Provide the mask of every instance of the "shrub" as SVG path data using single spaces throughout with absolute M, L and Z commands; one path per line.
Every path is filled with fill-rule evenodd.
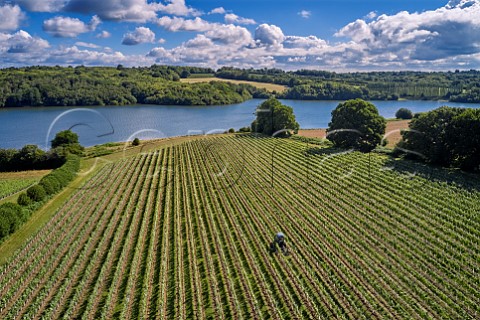
M 47 195 L 51 195 L 57 192 L 61 189 L 61 185 L 57 178 L 54 175 L 50 174 L 40 180 L 39 184 L 44 188 L 47 194 Z
M 45 189 L 40 185 L 36 185 L 31 187 L 27 190 L 27 194 L 29 198 L 36 202 L 38 202 L 44 200 L 47 194 L 46 193 Z
M 5 216 L 0 216 L 0 239 L 2 239 L 9 235 L 11 226 L 10 218 Z
M 132 146 L 136 146 L 140 145 L 140 140 L 137 138 L 135 138 L 132 142 Z
M 39 183 L 39 185 L 43 187 L 47 195 L 50 195 L 55 193 L 56 192 L 55 187 L 48 179 L 42 179 Z
M 25 220 L 22 209 L 18 204 L 10 203 L 5 203 L 0 206 L 0 238 L 3 238 L 8 235 L 14 232 L 20 225 Z
M 396 112 L 395 116 L 397 119 L 401 119 L 408 120 L 413 118 L 413 114 L 412 111 L 406 108 L 401 108 Z
M 32 201 L 26 193 L 21 193 L 18 198 L 17 201 L 18 204 L 22 206 L 28 206 Z

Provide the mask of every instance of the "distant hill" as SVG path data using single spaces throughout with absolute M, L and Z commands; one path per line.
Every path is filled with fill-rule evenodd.
M 472 70 L 468 71 L 442 72 L 416 72 L 410 71 L 388 72 L 368 72 L 340 73 L 312 70 L 285 71 L 278 69 L 250 69 L 220 68 L 215 75 L 221 78 L 243 80 L 286 85 L 290 88 L 276 98 L 308 100 L 342 100 L 360 98 L 367 100 L 395 100 L 399 99 L 424 100 L 446 100 L 454 102 L 463 102 L 476 103 L 480 102 L 480 71 Z
M 187 105 L 217 105 L 237 103 L 253 98 L 269 97 L 267 91 L 247 84 L 235 84 L 222 82 L 186 84 L 179 81 L 181 77 L 186 77 L 192 74 L 202 74 L 214 72 L 210 69 L 191 67 L 154 66 L 142 68 L 125 68 L 120 65 L 116 67 L 42 67 L 10 68 L 0 70 L 0 107 L 45 106 L 85 106 L 108 105 L 149 104 Z

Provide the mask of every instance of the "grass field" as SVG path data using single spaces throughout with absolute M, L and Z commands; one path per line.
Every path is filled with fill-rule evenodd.
M 154 150 L 124 158 L 109 155 L 111 161 L 94 171 L 86 184 L 73 185 L 50 214 L 48 221 L 17 250 L 0 269 L 0 319 L 12 318 L 159 319 L 248 319 L 389 318 L 475 319 L 479 317 L 480 307 L 479 247 L 480 227 L 480 184 L 470 176 L 429 167 L 376 154 L 340 153 L 333 149 L 320 149 L 292 140 L 233 135 L 201 139 L 184 139 L 177 143 L 165 144 Z M 268 254 L 267 246 L 277 231 L 285 232 L 291 256 Z
M 275 91 L 278 92 L 284 92 L 287 88 L 286 86 L 275 84 L 250 81 L 242 80 L 238 80 L 226 79 L 214 77 L 194 77 L 192 78 L 184 78 L 180 79 L 181 82 L 190 83 L 195 83 L 215 81 L 221 81 L 228 82 L 236 84 L 249 84 L 258 88 L 265 89 L 271 92 Z

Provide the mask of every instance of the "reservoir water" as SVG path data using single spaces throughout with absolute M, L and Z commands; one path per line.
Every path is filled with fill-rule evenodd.
M 0 148 L 20 148 L 27 144 L 35 144 L 45 149 L 50 147 L 49 142 L 58 131 L 71 129 L 79 134 L 81 145 L 90 146 L 108 142 L 133 140 L 136 136 L 140 139 L 169 137 L 196 134 L 212 133 L 249 126 L 255 117 L 255 109 L 263 100 L 254 99 L 238 104 L 223 106 L 169 106 L 145 105 L 90 107 L 81 108 L 67 107 L 5 108 L 0 109 Z M 331 117 L 331 111 L 338 105 L 339 101 L 314 101 L 280 100 L 285 104 L 293 107 L 296 118 L 302 129 L 327 127 Z M 443 105 L 458 107 L 480 108 L 480 104 L 468 104 L 432 101 L 372 101 L 377 107 L 381 115 L 387 118 L 393 118 L 396 111 L 402 107 L 410 109 L 415 113 L 432 110 Z

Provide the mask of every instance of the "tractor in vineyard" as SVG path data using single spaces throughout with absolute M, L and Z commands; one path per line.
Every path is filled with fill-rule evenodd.
M 289 254 L 285 240 L 285 235 L 281 232 L 279 232 L 275 235 L 274 240 L 274 241 L 270 243 L 270 251 L 273 255 L 273 253 L 278 253 L 277 245 L 285 256 Z

